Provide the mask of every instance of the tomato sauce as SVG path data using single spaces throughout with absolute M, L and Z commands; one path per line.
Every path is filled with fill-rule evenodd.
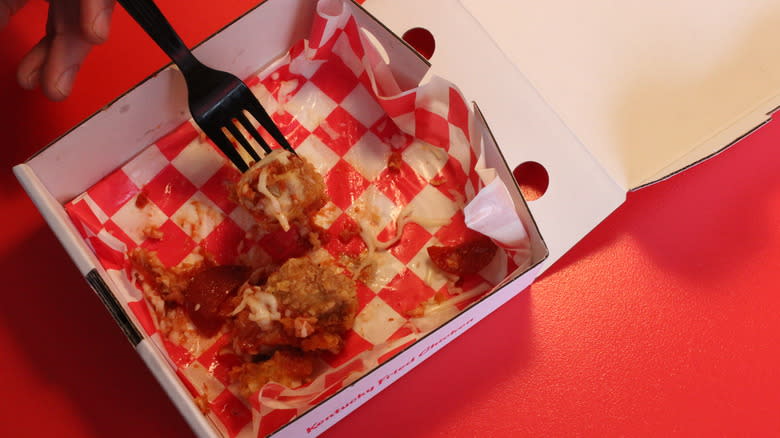
M 240 286 L 246 281 L 250 273 L 248 268 L 240 266 L 216 266 L 202 271 L 195 275 L 187 288 L 183 291 L 184 308 L 193 323 L 201 334 L 209 337 L 214 335 L 219 331 L 232 310 L 229 299 L 236 295 Z
M 463 275 L 475 273 L 487 266 L 497 251 L 497 247 L 488 237 L 481 235 L 480 237 L 465 242 L 455 246 L 432 246 L 427 249 L 429 255 L 434 264 L 440 269 L 446 272 L 458 275 Z

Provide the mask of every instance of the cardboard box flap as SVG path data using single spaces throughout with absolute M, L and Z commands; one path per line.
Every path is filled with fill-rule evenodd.
M 775 107 L 773 102 L 777 101 L 777 98 L 772 98 L 769 102 L 759 105 L 756 110 L 742 117 L 736 122 L 695 148 L 630 190 L 636 190 L 666 179 L 714 156 L 725 150 L 770 121 L 772 112 Z
M 768 113 L 779 103 L 780 85 L 780 3 L 775 0 L 757 0 L 746 2 L 687 0 L 672 3 L 662 2 L 597 0 L 586 2 L 566 0 L 539 1 L 462 0 L 462 4 L 479 22 L 516 68 L 523 72 L 546 100 L 621 187 L 627 190 L 658 180 L 713 154 L 768 119 Z
M 436 41 L 436 47 L 431 62 L 431 72 L 443 77 L 457 85 L 468 99 L 477 102 L 511 170 L 525 161 L 534 161 L 543 165 L 549 174 L 549 187 L 542 197 L 529 203 L 529 207 L 541 230 L 550 253 L 546 267 L 553 263 L 624 201 L 626 191 L 612 180 L 600 164 L 579 141 L 535 89 L 499 49 L 480 25 L 457 0 L 428 0 L 421 2 L 414 0 L 367 0 L 363 5 L 396 33 L 402 35 L 406 30 L 417 27 L 424 27 L 432 33 Z
M 529 265 L 533 266 L 541 262 L 550 255 L 544 237 L 540 232 L 539 225 L 527 209 L 528 205 L 517 186 L 508 164 L 482 112 L 477 104 L 472 103 L 477 129 L 481 133 L 485 154 L 485 161 L 488 167 L 495 169 L 497 175 L 508 188 L 515 187 L 508 191 L 511 198 L 516 207 L 516 212 L 527 232 L 530 240 L 531 255 Z M 528 268 L 522 267 L 515 274 L 520 275 Z M 508 278 L 506 282 L 512 281 L 517 277 L 513 275 Z M 527 208 L 518 208 L 523 205 Z

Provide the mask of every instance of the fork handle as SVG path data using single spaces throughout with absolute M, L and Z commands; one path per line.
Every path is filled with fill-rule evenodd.
M 182 71 L 186 71 L 199 64 L 199 61 L 195 58 L 165 17 L 156 5 L 152 0 L 118 0 L 118 2 L 155 42 L 173 61 Z

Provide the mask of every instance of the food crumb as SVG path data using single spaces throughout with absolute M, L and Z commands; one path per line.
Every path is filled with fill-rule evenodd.
M 446 182 L 446 181 L 443 175 L 438 175 L 436 176 L 430 180 L 430 184 L 435 187 L 436 187 L 440 186 Z
M 424 302 L 415 308 L 408 311 L 407 316 L 411 318 L 415 318 L 424 316 L 425 312 L 425 304 Z
M 397 151 L 393 151 L 390 155 L 388 159 L 387 166 L 389 172 L 396 174 L 400 173 L 401 164 L 402 158 L 401 154 Z
M 161 240 L 164 236 L 163 231 L 159 227 L 152 225 L 148 225 L 150 226 L 145 227 L 142 231 L 143 236 L 149 239 L 154 240 Z
M 194 402 L 203 415 L 207 415 L 210 411 L 210 407 L 206 393 L 205 392 L 194 398 Z
M 136 208 L 141 209 L 143 209 L 149 202 L 149 200 L 146 194 L 143 191 L 138 194 L 136 198 L 135 203 Z
M 360 231 L 357 224 L 353 222 L 347 222 L 344 227 L 340 232 L 338 238 L 341 243 L 346 245 L 354 238 L 360 234 Z

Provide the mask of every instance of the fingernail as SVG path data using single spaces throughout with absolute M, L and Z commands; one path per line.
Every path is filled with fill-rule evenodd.
M 55 87 L 60 94 L 64 97 L 69 95 L 72 88 L 76 73 L 78 70 L 78 66 L 72 66 L 60 75 L 56 82 Z
M 39 83 L 40 75 L 40 69 L 36 69 L 28 75 L 27 82 L 25 89 L 26 88 L 30 90 L 36 88 Z
M 109 35 L 110 25 L 111 9 L 109 8 L 103 10 L 97 15 L 92 24 L 92 28 L 93 32 L 101 41 L 105 41 Z

